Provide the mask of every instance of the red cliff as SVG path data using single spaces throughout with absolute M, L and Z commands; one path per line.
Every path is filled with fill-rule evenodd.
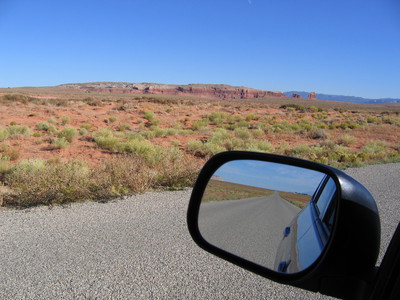
M 286 97 L 282 92 L 266 91 L 243 87 L 238 87 L 226 85 L 202 84 L 175 85 L 148 83 L 134 83 L 97 82 L 93 83 L 65 84 L 61 86 L 65 88 L 73 88 L 88 91 L 86 92 L 127 94 L 148 94 L 183 95 L 222 99 L 250 99 L 268 97 L 277 97 L 281 98 Z

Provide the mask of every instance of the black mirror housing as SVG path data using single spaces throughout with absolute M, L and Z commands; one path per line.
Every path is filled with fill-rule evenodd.
M 364 292 L 368 292 L 371 287 L 371 283 L 375 275 L 375 264 L 379 253 L 380 239 L 380 223 L 378 211 L 375 201 L 367 189 L 354 179 L 343 172 L 332 167 L 296 158 L 270 154 L 236 151 L 230 151 L 218 154 L 211 158 L 202 169 L 193 189 L 187 213 L 187 221 L 189 232 L 196 243 L 205 250 L 215 255 L 262 276 L 277 282 L 328 295 L 341 298 L 355 298 Z M 278 163 L 321 172 L 327 174 L 336 182 L 337 190 L 337 197 L 335 219 L 332 234 L 325 249 L 319 258 L 308 268 L 298 273 L 290 274 L 277 272 L 233 254 L 210 243 L 200 234 L 198 220 L 200 205 L 206 186 L 216 170 L 224 164 L 236 160 L 251 160 Z

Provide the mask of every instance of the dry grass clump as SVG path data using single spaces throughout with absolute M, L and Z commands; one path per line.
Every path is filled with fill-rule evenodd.
M 169 149 L 159 155 L 157 161 L 149 161 L 139 155 L 119 155 L 105 161 L 99 166 L 94 168 L 81 161 L 72 161 L 66 164 L 56 160 L 24 160 L 12 166 L 1 164 L 0 173 L 0 185 L 9 192 L 0 194 L 3 206 L 14 206 L 22 208 L 39 205 L 45 205 L 64 204 L 79 201 L 90 200 L 103 201 L 114 197 L 143 192 L 153 189 L 163 188 L 172 189 L 181 189 L 193 184 L 200 168 L 199 163 L 193 158 L 185 155 L 178 150 Z

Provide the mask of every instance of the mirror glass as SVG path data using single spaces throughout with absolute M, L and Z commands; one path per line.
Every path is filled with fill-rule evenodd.
M 204 239 L 214 246 L 275 271 L 286 273 L 294 273 L 304 270 L 318 259 L 327 243 L 333 225 L 337 187 L 335 181 L 329 176 L 321 172 L 284 164 L 251 160 L 238 160 L 228 162 L 220 167 L 211 178 L 205 190 L 199 210 L 198 224 L 200 232 Z

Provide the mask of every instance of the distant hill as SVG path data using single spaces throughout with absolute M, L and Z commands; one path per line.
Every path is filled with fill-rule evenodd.
M 390 98 L 371 99 L 359 97 L 352 96 L 334 95 L 316 93 L 317 97 L 317 100 L 342 101 L 341 102 L 363 103 L 400 103 L 400 99 Z M 309 93 L 308 92 L 300 91 L 289 91 L 283 93 L 287 96 L 291 98 L 292 94 L 296 94 L 301 95 L 302 99 L 307 99 Z
M 93 92 L 98 93 L 132 94 L 153 94 L 176 95 L 182 95 L 213 98 L 218 99 L 251 99 L 269 97 L 285 98 L 286 96 L 281 92 L 259 90 L 245 87 L 233 86 L 221 84 L 200 84 L 178 85 L 171 84 L 149 83 L 111 82 L 91 82 L 87 83 L 72 83 L 59 85 L 58 88 L 84 91 L 89 93 Z

